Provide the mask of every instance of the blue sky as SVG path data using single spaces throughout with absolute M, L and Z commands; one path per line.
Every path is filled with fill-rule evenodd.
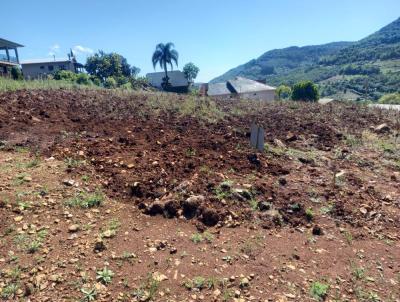
M 66 1 L 32 0 L 13 1 L 9 0 L 1 4 L 2 18 L 0 37 L 18 42 L 26 46 L 20 52 L 21 60 L 48 58 L 53 54 L 57 57 L 65 57 L 70 48 L 75 48 L 79 54 L 80 61 L 85 62 L 87 54 L 101 49 L 107 52 L 115 51 L 125 56 L 130 64 L 140 67 L 143 74 L 153 71 L 151 56 L 156 44 L 160 42 L 174 42 L 180 54 L 179 67 L 191 61 L 201 68 L 197 81 L 207 81 L 272 49 L 295 45 L 299 46 L 320 44 L 335 41 L 352 41 L 360 39 L 400 17 L 400 0 L 394 0 L 228 0 L 169 0 L 136 1 L 132 0 L 70 0 Z

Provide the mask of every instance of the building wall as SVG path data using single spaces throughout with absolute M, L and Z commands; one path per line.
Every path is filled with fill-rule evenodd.
M 53 73 L 60 69 L 67 70 L 74 72 L 75 72 L 74 64 L 71 62 L 65 61 L 67 62 L 52 62 L 40 63 L 26 64 L 22 64 L 22 71 L 24 75 L 25 78 L 39 78 Z
M 267 101 L 271 101 L 275 100 L 275 90 L 268 90 L 264 91 L 259 91 L 252 93 L 241 93 L 239 94 L 240 98 L 244 99 L 257 100 Z

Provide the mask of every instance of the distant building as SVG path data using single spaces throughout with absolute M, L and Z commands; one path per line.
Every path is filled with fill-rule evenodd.
M 76 60 L 73 56 L 69 56 L 69 58 L 65 59 L 55 59 L 51 60 L 47 59 L 43 60 L 33 60 L 25 61 L 21 63 L 22 67 L 22 71 L 25 78 L 38 78 L 46 76 L 55 72 L 59 70 L 66 70 L 71 71 L 75 73 L 79 73 L 84 71 L 84 66 L 76 61 Z
M 210 84 L 208 84 L 200 89 L 201 92 L 205 91 L 208 96 L 218 97 L 221 98 L 236 97 L 244 99 L 271 101 L 275 100 L 275 94 L 276 88 L 256 81 L 241 77 L 235 77 L 235 78 L 226 82 Z
M 23 45 L 13 42 L 0 38 L 0 75 L 4 75 L 9 73 L 10 68 L 14 67 L 19 65 L 19 61 L 18 50 L 19 47 L 23 47 Z
M 186 92 L 188 91 L 189 83 L 185 76 L 183 72 L 179 71 L 169 71 L 168 73 L 169 81 L 170 85 L 171 83 L 171 88 L 167 90 L 169 91 L 176 92 Z M 156 87 L 154 88 L 162 89 L 163 78 L 165 78 L 165 72 L 157 72 L 153 73 L 148 73 L 146 76 L 151 86 Z

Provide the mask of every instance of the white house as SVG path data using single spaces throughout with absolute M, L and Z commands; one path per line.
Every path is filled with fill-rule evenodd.
M 67 70 L 76 73 L 82 72 L 84 68 L 83 64 L 78 63 L 74 57 L 72 57 L 65 59 L 52 59 L 23 61 L 21 64 L 23 73 L 25 78 L 39 78 L 53 73 L 59 70 Z
M 183 72 L 179 71 L 170 71 L 168 72 L 169 82 L 172 87 L 176 89 L 181 88 L 186 90 L 189 85 L 189 83 L 185 76 Z M 146 76 L 151 86 L 161 89 L 162 89 L 163 78 L 165 77 L 165 72 L 156 72 L 154 73 L 148 73 Z
M 209 84 L 207 88 L 206 86 L 207 95 L 215 97 L 223 98 L 232 97 L 238 97 L 244 99 L 248 99 L 269 101 L 273 101 L 275 97 L 276 88 L 256 81 L 241 77 L 235 77 L 235 78 L 226 82 Z

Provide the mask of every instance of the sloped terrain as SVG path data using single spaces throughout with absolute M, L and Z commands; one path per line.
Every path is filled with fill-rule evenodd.
M 212 80 L 212 82 L 226 81 L 236 76 L 242 76 L 257 80 L 266 80 L 268 84 L 277 86 L 283 84 L 291 86 L 302 80 L 310 80 L 319 84 L 321 95 L 334 97 L 338 99 L 360 99 L 377 100 L 384 94 L 395 92 L 399 90 L 400 76 L 398 65 L 400 58 L 400 18 L 358 42 L 335 42 L 322 45 L 299 47 L 291 47 L 269 51 L 257 58 L 230 70 L 224 74 Z
M 345 104 L 257 103 L 231 100 L 217 101 L 172 95 L 62 89 L 12 92 L 0 95 L 1 186 L 0 191 L 0 293 L 3 299 L 41 301 L 150 301 L 306 301 L 317 300 L 338 301 L 399 301 L 399 246 L 400 206 L 399 113 Z M 265 152 L 257 153 L 249 147 L 249 129 L 252 122 L 262 125 L 266 132 Z

